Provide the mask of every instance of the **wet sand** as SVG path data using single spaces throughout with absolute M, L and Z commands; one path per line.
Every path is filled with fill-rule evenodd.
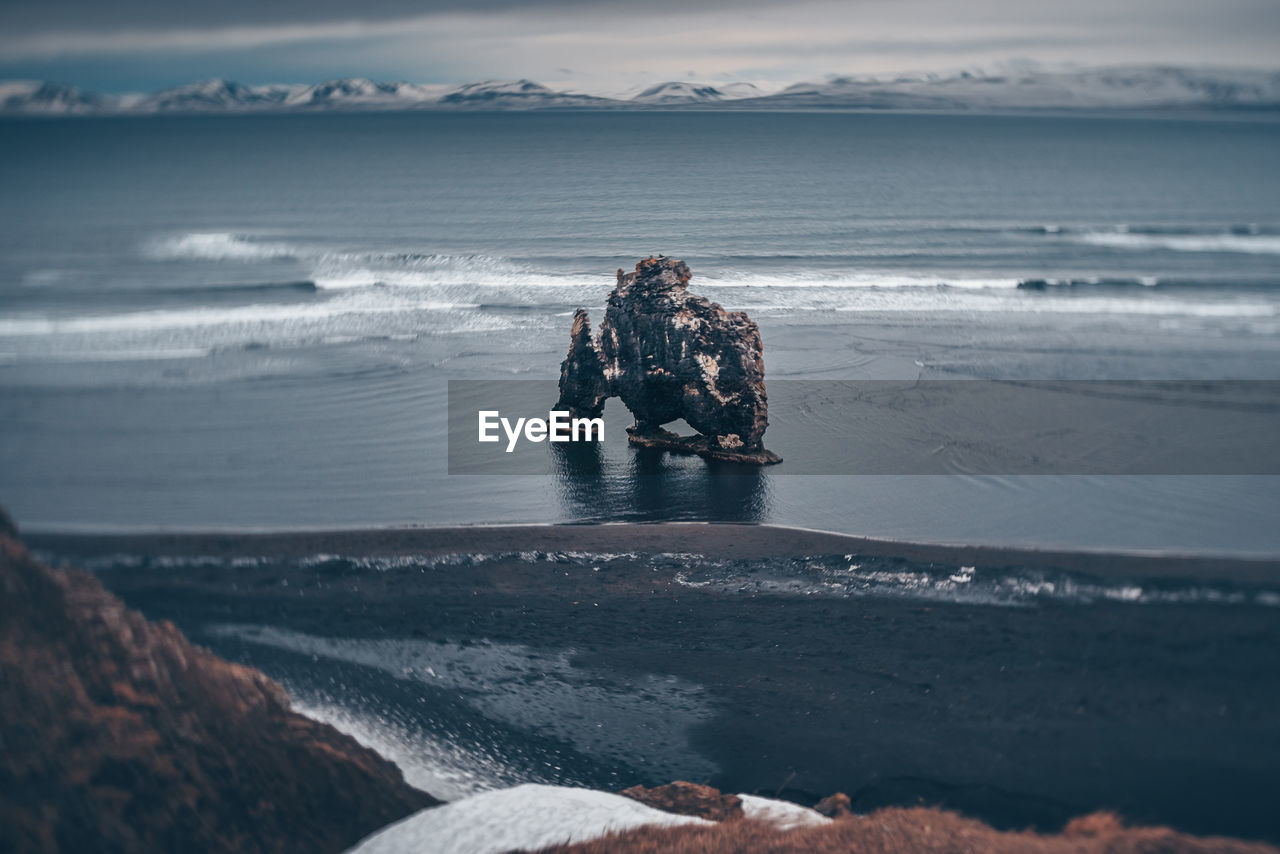
M 128 533 L 24 532 L 24 538 L 31 546 L 67 554 L 106 554 L 110 553 L 225 556 L 244 555 L 290 557 L 327 553 L 354 555 L 388 555 L 497 554 L 525 551 L 612 551 L 696 553 L 733 558 L 857 553 L 861 555 L 901 557 L 913 561 L 1004 567 L 1051 568 L 1105 577 L 1221 580 L 1252 584 L 1280 583 L 1280 558 L 1208 557 L 1151 552 L 1068 551 L 918 543 L 861 537 L 788 526 L 756 524 L 670 522 L 658 524 L 615 523 L 583 525 L 483 525 L 448 527 L 294 530 L 283 532 L 236 530 L 132 532 Z
M 73 558 L 107 554 L 265 556 L 277 559 L 235 568 L 107 568 L 102 581 L 149 616 L 170 618 L 198 639 L 211 622 L 267 625 L 318 636 L 523 644 L 536 649 L 573 650 L 573 666 L 621 674 L 667 674 L 705 687 L 715 713 L 691 732 L 691 748 L 719 768 L 708 781 L 724 790 L 779 794 L 804 802 L 842 789 L 860 811 L 884 804 L 944 804 L 1004 827 L 1054 828 L 1070 817 L 1099 808 L 1193 832 L 1280 841 L 1275 795 L 1280 789 L 1280 608 L 1256 603 L 1037 602 L 1020 608 L 903 598 L 772 595 L 691 587 L 642 560 L 644 554 L 694 552 L 729 557 L 841 554 L 896 556 L 917 563 L 1059 569 L 1105 579 L 1181 579 L 1256 585 L 1280 578 L 1276 562 L 920 546 L 761 526 L 705 525 L 608 525 L 246 534 L 28 535 L 31 546 Z M 463 565 L 326 571 L 291 560 L 310 555 L 501 553 L 528 551 L 635 552 L 598 570 L 590 561 L 497 559 Z M 642 755 L 648 746 L 633 735 L 617 755 Z M 635 766 L 619 783 L 660 783 Z

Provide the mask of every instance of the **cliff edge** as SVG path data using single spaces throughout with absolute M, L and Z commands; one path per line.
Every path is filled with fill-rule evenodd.
M 335 729 L 292 712 L 284 689 L 257 670 L 225 661 L 190 643 L 170 622 L 150 622 L 109 594 L 93 576 L 72 569 L 51 569 L 32 558 L 0 510 L 0 852 L 130 852 L 179 851 L 236 852 L 340 852 L 379 827 L 439 801 L 407 785 L 397 767 Z

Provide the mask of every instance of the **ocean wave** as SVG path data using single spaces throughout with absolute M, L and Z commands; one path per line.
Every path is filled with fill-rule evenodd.
M 530 261 L 484 253 L 456 254 L 403 251 L 343 251 L 331 244 L 312 248 L 227 232 L 194 232 L 160 238 L 151 246 L 153 257 L 243 261 L 288 258 L 298 263 L 299 280 L 192 287 L 191 294 L 294 290 L 308 297 L 266 304 L 209 305 L 65 318 L 18 315 L 0 320 L 0 335 L 85 334 L 242 325 L 301 324 L 344 315 L 386 315 L 414 311 L 447 313 L 463 327 L 462 313 L 510 320 L 538 313 L 557 316 L 580 306 L 600 306 L 615 281 L 605 258 L 569 260 L 546 257 Z M 855 258 L 842 267 L 835 258 L 815 265 L 779 264 L 739 257 L 728 263 L 699 265 L 692 287 L 730 308 L 797 318 L 801 322 L 819 313 L 1000 312 L 1054 313 L 1264 320 L 1280 317 L 1280 303 L 1260 295 L 1276 283 L 1260 282 L 1237 284 L 1127 274 L 1041 278 L 984 272 L 857 269 Z M 1108 229 L 1043 226 L 1043 233 L 1077 240 L 1162 241 L 1280 241 L 1254 225 L 1240 234 L 1147 233 L 1118 226 Z M 334 342 L 368 334 L 371 330 L 325 329 L 325 339 Z M 1048 300 L 1028 291 L 1074 291 L 1070 299 Z M 275 330 L 257 337 L 274 341 Z
M 950 312 L 1103 315 L 1123 315 L 1198 318 L 1214 320 L 1269 320 L 1280 317 L 1280 302 L 1267 292 L 1280 293 L 1280 287 L 1270 282 L 1227 283 L 1204 280 L 1163 279 L 1153 276 L 1042 278 L 970 278 L 914 274 L 821 272 L 773 276 L 761 273 L 743 274 L 718 272 L 693 283 L 727 308 L 798 319 L 815 314 L 880 313 L 945 313 Z M 1060 289 L 1064 299 L 1045 299 L 1041 293 Z
M 161 261 L 190 260 L 246 262 L 281 260 L 298 261 L 309 271 L 305 286 L 321 290 L 344 290 L 375 287 L 424 287 L 462 285 L 510 285 L 556 287 L 585 280 L 612 281 L 612 274 L 571 273 L 543 270 L 504 257 L 479 253 L 453 255 L 434 253 L 373 251 L 349 251 L 328 247 L 309 247 L 291 243 L 260 239 L 248 234 L 225 232 L 190 232 L 153 238 L 144 244 L 143 253 L 148 258 Z
M 234 326 L 258 328 L 267 325 L 323 322 L 345 317 L 368 315 L 404 315 L 411 312 L 428 313 L 453 313 L 454 320 L 458 319 L 458 313 L 478 308 L 478 304 L 416 300 L 357 301 L 339 299 L 320 302 L 276 304 L 249 304 L 225 307 L 196 307 L 184 309 L 165 309 L 63 317 L 35 316 L 0 318 L 0 336 L 17 337 L 78 334 L 135 333 Z
M 1280 302 L 1231 298 L 1212 299 L 1176 298 L 1158 294 L 1075 296 L 1069 299 L 1044 299 L 1039 294 L 1022 290 L 1010 293 L 990 292 L 936 291 L 932 293 L 902 290 L 898 291 L 864 292 L 854 299 L 844 298 L 822 300 L 813 298 L 787 303 L 733 304 L 734 308 L 759 311 L 859 313 L 998 313 L 1102 315 L 1123 315 L 1217 319 L 1269 319 L 1280 317 Z
M 297 280 L 291 281 L 218 284 L 158 289 L 154 292 L 181 295 L 199 293 L 219 294 L 226 293 L 246 293 L 280 291 L 292 291 L 308 293 L 314 293 L 317 289 L 316 283 L 310 280 Z
M 321 326 L 329 337 L 354 334 L 344 330 L 342 319 L 367 318 L 376 324 L 379 317 L 418 318 L 417 332 L 477 331 L 509 327 L 513 323 L 540 323 L 539 316 L 560 317 L 579 305 L 596 305 L 604 300 L 575 294 L 529 294 L 512 288 L 500 299 L 489 299 L 474 289 L 456 288 L 407 298 L 400 294 L 358 290 L 317 301 L 200 306 L 65 316 L 33 314 L 0 318 L 0 337 L 15 338 L 68 335 L 141 334 L 216 328 L 258 330 L 254 340 L 272 342 L 303 326 Z M 1128 315 L 1217 319 L 1270 319 L 1280 317 L 1280 302 L 1234 298 L 1205 299 L 1161 297 L 1155 292 L 1127 297 L 1117 295 L 1075 296 L 1070 299 L 1042 299 L 1034 290 L 976 291 L 941 289 L 790 291 L 790 298 L 756 299 L 764 290 L 745 288 L 735 294 L 729 289 L 716 299 L 730 308 L 756 313 L 800 317 L 818 314 L 942 312 Z M 374 331 L 365 322 L 353 333 L 364 339 Z M 391 335 L 403 324 L 382 330 Z
M 1073 240 L 1091 245 L 1109 248 L 1146 251 L 1159 250 L 1206 253 L 1237 253 L 1271 255 L 1280 254 L 1280 236 L 1222 234 L 1212 235 L 1167 235 L 1138 233 L 1118 231 L 1085 233 L 1071 236 Z
M 1255 223 L 1210 227 L 1171 225 L 1138 225 L 1090 226 L 1046 225 L 1015 228 L 1014 233 L 1034 234 L 1103 248 L 1140 251 L 1163 251 L 1205 253 L 1227 253 L 1273 255 L 1280 254 L 1280 229 Z
M 0 352 L 0 365 L 29 364 L 98 364 L 118 362 L 153 361 L 170 361 L 205 358 L 214 352 L 214 348 L 202 347 L 182 347 L 172 348 L 158 347 L 152 349 L 86 350 L 70 352 L 42 353 L 38 355 L 12 352 Z
M 296 259 L 305 254 L 300 248 L 286 243 L 265 241 L 258 241 L 248 235 L 225 232 L 192 232 L 155 238 L 144 245 L 144 254 L 154 260 L 189 260 L 193 259 L 247 261 L 283 259 Z
M 601 271 L 566 268 L 550 258 L 535 264 L 500 256 L 480 253 L 460 254 L 372 251 L 344 251 L 331 248 L 312 248 L 228 232 L 195 232 L 155 238 L 146 245 L 146 256 L 158 260 L 192 259 L 217 261 L 292 260 L 304 263 L 310 286 L 323 291 L 349 290 L 378 287 L 421 288 L 464 286 L 575 290 L 595 286 L 606 292 L 614 283 L 614 274 L 606 264 Z M 775 272 L 737 265 L 701 270 L 696 277 L 697 286 L 709 288 L 870 289 L 926 288 L 987 289 L 1010 289 L 1018 287 L 1019 278 L 983 276 L 812 269 L 781 269 Z M 774 256 L 735 257 L 737 261 L 777 261 Z
M 1109 582 L 1069 573 L 968 566 L 920 565 L 897 559 L 848 555 L 801 558 L 788 561 L 739 560 L 729 561 L 706 559 L 676 570 L 675 579 L 680 585 L 734 594 L 848 598 L 866 597 L 915 599 L 985 605 L 1024 606 L 1051 600 L 1083 604 L 1110 602 L 1134 605 L 1161 604 L 1196 605 L 1246 605 L 1269 607 L 1280 605 L 1280 594 L 1269 590 L 1257 590 L 1219 585 L 1126 581 Z
M 1141 287 L 1146 288 L 1167 287 L 1175 283 L 1161 281 L 1158 277 L 1152 276 L 1121 278 L 1091 277 L 1087 278 L 1036 278 L 1019 280 L 1017 287 L 1022 290 L 1036 290 L 1040 291 L 1058 288 L 1086 288 Z M 1184 286 L 1193 287 L 1215 287 L 1215 283 L 1207 282 L 1185 283 Z
M 444 301 L 463 301 L 492 305 L 553 306 L 582 300 L 583 288 L 595 288 L 606 294 L 615 279 L 605 263 L 603 272 L 548 257 L 532 262 L 483 253 L 459 254 L 379 251 L 345 251 L 329 247 L 312 248 L 228 232 L 193 232 L 156 238 L 147 245 L 149 258 L 168 260 L 181 258 L 236 262 L 289 259 L 299 262 L 307 278 L 294 282 L 265 282 L 260 285 L 201 286 L 211 291 L 289 288 L 337 291 L 377 288 L 428 289 L 477 288 L 502 290 L 502 294 L 470 294 L 464 301 L 451 294 Z M 773 256 L 726 256 L 729 265 L 698 265 L 694 286 L 713 291 L 728 289 L 813 290 L 940 290 L 995 291 L 1065 286 L 1222 288 L 1225 283 L 1136 275 L 1108 276 L 1037 277 L 978 273 L 871 270 L 837 266 L 841 256 L 814 256 L 811 266 L 779 265 Z M 1280 254 L 1280 236 L 1255 224 L 1222 231 L 1203 231 L 1175 226 L 1084 228 L 1048 225 L 1021 229 L 1086 244 L 1119 249 Z M 1275 283 L 1226 283 L 1229 287 L 1259 289 Z
M 873 289 L 879 290 L 952 288 L 966 290 L 1001 290 L 1017 288 L 1021 280 L 1015 277 L 974 277 L 910 273 L 808 270 L 801 272 L 767 272 L 740 270 L 714 270 L 695 277 L 693 286 L 711 288 L 766 288 L 850 290 Z
M 311 268 L 311 277 L 319 290 L 345 290 L 374 287 L 409 288 L 432 288 L 461 286 L 520 287 L 544 289 L 574 287 L 593 280 L 602 287 L 612 283 L 611 276 L 544 271 L 497 256 L 481 255 L 428 255 L 373 253 L 330 253 L 319 258 Z
M 1052 224 L 1018 227 L 1013 231 L 1046 235 L 1104 233 L 1124 233 L 1157 236 L 1210 236 L 1225 235 L 1248 236 L 1264 236 L 1280 234 L 1280 230 L 1273 226 L 1256 223 L 1234 223 L 1212 226 L 1153 224 L 1122 224 L 1102 226 L 1094 225 L 1087 226 Z M 979 228 L 962 230 L 992 231 L 1000 229 Z
M 1186 582 L 1173 580 L 1106 580 L 1074 573 L 1005 566 L 993 567 L 915 562 L 900 558 L 844 554 L 775 558 L 722 559 L 689 552 L 656 553 L 530 550 L 521 552 L 375 556 L 319 554 L 288 560 L 250 556 L 228 557 L 206 555 L 166 556 L 117 553 L 77 560 L 78 565 L 95 573 L 114 569 L 180 571 L 199 571 L 293 564 L 315 575 L 341 577 L 392 572 L 463 572 L 479 564 L 513 561 L 533 565 L 589 567 L 593 570 L 631 564 L 685 586 L 733 594 L 836 597 L 887 597 L 1002 605 L 1027 605 L 1046 600 L 1081 603 L 1110 602 L 1133 604 L 1230 605 L 1280 607 L 1280 591 L 1215 583 Z M 42 559 L 56 560 L 56 556 L 43 554 Z

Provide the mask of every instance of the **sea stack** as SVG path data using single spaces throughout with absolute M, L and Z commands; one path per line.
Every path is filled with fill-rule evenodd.
M 641 260 L 632 274 L 617 270 L 617 285 L 611 293 L 598 338 L 593 340 L 585 309 L 575 313 L 569 353 L 562 366 L 559 407 L 580 415 L 598 415 L 607 397 L 618 396 L 637 419 L 629 431 L 631 444 L 716 459 L 759 465 L 781 462 L 781 458 L 762 447 L 768 421 L 762 345 L 758 327 L 744 312 L 732 312 L 687 290 L 692 274 L 685 262 L 659 255 Z M 676 419 L 683 419 L 700 434 L 684 438 L 661 428 Z

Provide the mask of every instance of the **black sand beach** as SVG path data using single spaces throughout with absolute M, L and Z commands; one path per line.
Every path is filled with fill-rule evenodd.
M 465 691 L 440 691 L 410 678 L 325 658 L 255 642 L 253 634 L 212 631 L 228 624 L 264 627 L 291 637 L 508 646 L 568 653 L 568 666 L 603 684 L 656 676 L 698 686 L 709 710 L 688 732 L 689 765 L 721 790 L 776 793 L 805 803 L 842 789 L 860 811 L 886 804 L 943 804 L 1004 827 L 1054 828 L 1073 816 L 1099 808 L 1192 832 L 1280 841 L 1274 793 L 1280 789 L 1280 741 L 1275 722 L 1280 700 L 1280 614 L 1273 597 L 1276 562 L 918 546 L 765 526 L 709 525 L 605 525 L 238 534 L 27 535 L 33 549 L 96 569 L 106 586 L 149 617 L 173 619 L 194 640 L 261 668 L 290 687 L 323 684 L 338 703 L 357 695 L 366 706 L 425 721 L 459 714 Z M 597 752 L 542 726 L 523 731 L 484 713 L 482 704 L 460 728 L 582 763 L 576 778 L 595 785 L 655 784 L 671 765 L 645 765 L 646 754 L 672 750 L 642 725 L 599 737 Z M 761 567 L 786 567 L 796 580 L 795 557 L 820 556 L 885 573 L 944 579 L 922 591 L 761 584 Z M 965 578 L 1016 577 L 1085 593 L 986 600 L 946 593 L 949 574 Z M 694 554 L 736 562 L 718 575 L 694 572 Z M 414 556 L 370 565 L 368 556 Z

